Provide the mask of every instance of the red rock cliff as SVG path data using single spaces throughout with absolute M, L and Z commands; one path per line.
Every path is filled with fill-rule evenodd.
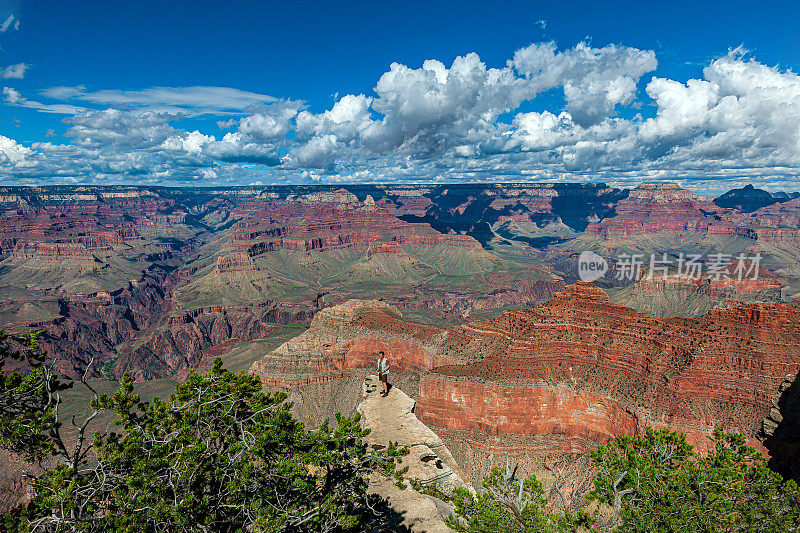
M 704 445 L 706 436 L 717 427 L 737 431 L 754 438 L 770 408 L 770 399 L 786 376 L 795 374 L 800 366 L 800 320 L 795 306 L 776 304 L 750 304 L 714 311 L 698 318 L 658 319 L 609 302 L 606 293 L 590 284 L 580 282 L 567 288 L 544 305 L 524 311 L 508 311 L 495 320 L 467 325 L 464 332 L 486 339 L 494 339 L 492 353 L 469 365 L 436 368 L 422 377 L 419 406 L 426 423 L 445 428 L 459 425 L 492 433 L 538 432 L 536 424 L 513 425 L 499 414 L 479 423 L 467 420 L 455 421 L 460 410 L 467 418 L 477 408 L 459 403 L 457 395 L 447 394 L 442 382 L 481 383 L 491 387 L 493 398 L 489 403 L 514 405 L 512 412 L 531 411 L 529 395 L 521 404 L 517 387 L 529 387 L 533 396 L 540 387 L 567 387 L 573 392 L 561 394 L 566 410 L 583 414 L 560 426 L 567 434 L 602 435 L 591 427 L 603 427 L 607 435 L 626 433 L 646 425 L 669 427 L 688 433 L 696 444 Z M 588 393 L 599 395 L 599 402 L 616 409 L 602 411 L 577 407 L 588 405 L 582 395 Z M 635 414 L 636 424 L 619 414 L 618 410 Z M 503 401 L 496 398 L 508 390 Z
M 352 302 L 319 312 L 309 330 L 254 364 L 251 369 L 270 385 L 290 388 L 339 378 L 345 369 L 375 366 L 374 353 L 383 348 L 391 357 L 393 370 L 420 373 L 418 414 L 425 423 L 444 432 L 464 430 L 488 436 L 561 434 L 599 443 L 612 436 L 640 432 L 645 425 L 668 427 L 687 433 L 694 443 L 704 448 L 712 431 L 719 428 L 741 432 L 753 440 L 772 406 L 772 398 L 787 376 L 795 375 L 800 367 L 800 318 L 794 305 L 756 303 L 715 310 L 697 318 L 659 319 L 610 302 L 606 293 L 587 282 L 568 286 L 546 303 L 528 310 L 506 311 L 499 318 L 447 330 L 404 321 L 396 310 L 382 302 Z

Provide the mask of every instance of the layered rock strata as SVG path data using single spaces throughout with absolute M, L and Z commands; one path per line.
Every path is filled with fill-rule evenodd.
M 695 231 L 706 229 L 714 219 L 706 213 L 718 210 L 716 205 L 699 197 L 693 192 L 682 189 L 675 183 L 644 183 L 633 189 L 628 197 L 619 201 L 616 205 L 616 216 L 590 225 L 586 229 L 586 234 L 608 238 L 657 233 L 663 231 Z
M 309 330 L 255 363 L 251 369 L 269 385 L 297 391 L 311 383 L 341 379 L 348 369 L 374 366 L 374 353 L 384 349 L 390 356 L 392 371 L 419 373 L 418 418 L 450 440 L 451 448 L 465 449 L 467 439 L 482 445 L 486 454 L 505 447 L 504 440 L 522 438 L 516 448 L 536 447 L 543 453 L 577 453 L 616 435 L 640 433 L 645 426 L 670 428 L 686 433 L 692 443 L 705 450 L 715 429 L 740 432 L 763 451 L 768 452 L 757 440 L 781 383 L 800 369 L 800 322 L 795 305 L 770 303 L 740 304 L 713 310 L 700 317 L 659 319 L 611 302 L 605 292 L 588 283 L 579 282 L 562 290 L 552 300 L 529 310 L 503 312 L 501 317 L 448 330 L 404 321 L 397 310 L 382 302 L 351 302 L 318 313 Z
M 385 302 L 376 300 L 367 301 L 351 300 L 346 303 L 326 308 L 316 313 L 307 331 L 292 339 L 254 363 L 249 372 L 259 375 L 266 386 L 291 389 L 339 379 L 349 370 L 359 368 L 374 368 L 377 354 L 381 350 L 392 355 L 394 370 L 419 374 L 432 367 L 454 362 L 454 358 L 436 352 L 431 346 L 440 330 L 434 327 L 405 322 L 397 308 Z
M 139 381 L 171 376 L 179 372 L 194 368 L 208 357 L 219 355 L 238 342 L 253 340 L 266 336 L 274 324 L 288 324 L 306 322 L 312 313 L 306 310 L 286 309 L 274 302 L 265 302 L 252 306 L 226 307 L 220 306 L 197 309 L 169 316 L 166 325 L 142 336 L 137 342 L 124 346 L 120 349 L 121 355 L 115 366 L 116 375 L 129 374 Z
M 436 368 L 421 378 L 420 405 L 423 420 L 435 426 L 472 429 L 492 433 L 537 433 L 539 428 L 556 428 L 556 433 L 581 434 L 595 440 L 640 429 L 646 425 L 669 427 L 687 433 L 695 444 L 705 447 L 709 433 L 718 428 L 739 431 L 751 439 L 757 435 L 761 420 L 770 407 L 770 398 L 785 377 L 796 372 L 800 363 L 800 323 L 795 306 L 776 304 L 747 304 L 724 309 L 715 309 L 698 318 L 658 319 L 609 302 L 607 294 L 591 285 L 580 282 L 565 289 L 544 305 L 524 311 L 506 313 L 497 320 L 466 325 L 464 330 L 496 343 L 493 353 L 472 364 Z M 463 402 L 454 390 L 475 388 L 494 391 L 482 397 L 491 399 L 481 409 L 465 395 Z M 547 406 L 536 410 L 526 403 L 541 387 L 549 390 L 536 405 Z M 505 411 L 505 417 L 497 416 L 491 410 Z M 516 387 L 526 388 L 521 396 Z M 586 397 L 587 391 L 599 396 Z

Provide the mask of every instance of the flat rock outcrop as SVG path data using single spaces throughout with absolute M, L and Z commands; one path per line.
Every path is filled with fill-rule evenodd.
M 406 323 L 396 307 L 380 300 L 351 300 L 345 303 L 326 308 L 315 314 L 308 330 L 287 342 L 254 363 L 249 371 L 259 376 L 265 385 L 290 389 L 342 378 L 347 370 L 359 368 L 373 368 L 376 363 L 376 354 L 382 350 L 392 355 L 395 371 L 413 372 L 418 374 L 432 367 L 454 362 L 455 359 L 439 353 L 435 348 L 436 336 L 441 332 L 437 327 Z

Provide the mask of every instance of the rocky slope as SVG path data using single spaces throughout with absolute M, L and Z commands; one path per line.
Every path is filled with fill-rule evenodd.
M 633 285 L 629 290 L 641 293 L 640 287 L 653 288 L 652 284 L 634 284 L 638 281 L 647 281 L 653 263 L 664 261 L 670 265 L 669 278 L 681 278 L 677 265 L 693 256 L 700 263 L 702 272 L 688 282 L 697 286 L 695 301 L 677 302 L 680 309 L 696 308 L 699 313 L 711 307 L 709 301 L 731 299 L 743 301 L 777 301 L 795 298 L 800 284 L 800 204 L 790 199 L 778 200 L 765 192 L 747 188 L 732 191 L 716 199 L 701 197 L 672 183 L 645 183 L 630 191 L 628 197 L 616 203 L 614 216 L 589 224 L 584 233 L 568 241 L 550 246 L 544 257 L 569 282 L 578 279 L 578 255 L 585 251 L 592 251 L 604 257 L 612 267 L 599 282 L 605 288 Z M 641 310 L 661 316 L 673 316 L 684 312 L 670 305 L 670 296 L 659 290 L 658 297 L 639 306 L 635 297 L 620 300 Z M 738 263 L 740 257 L 759 266 L 757 279 L 733 275 L 731 269 L 719 275 L 718 265 Z M 626 276 L 620 269 L 633 258 L 641 263 L 637 273 Z M 683 296 L 691 299 L 691 290 L 683 290 Z M 688 280 L 670 279 L 682 283 Z M 656 269 L 656 278 L 662 277 Z
M 529 257 L 522 261 L 509 261 L 483 248 L 477 240 L 468 235 L 439 232 L 426 223 L 405 221 L 380 206 L 368 194 L 362 200 L 345 189 L 290 196 L 279 202 L 271 199 L 253 200 L 233 210 L 243 217 L 187 266 L 192 270 L 185 285 L 176 292 L 177 301 L 186 308 L 216 304 L 234 305 L 249 304 L 265 299 L 288 302 L 313 308 L 342 302 L 352 298 L 371 298 L 378 295 L 402 308 L 418 309 L 443 308 L 460 315 L 477 310 L 508 305 L 522 305 L 536 299 L 549 296 L 561 286 L 560 279 L 549 272 L 534 258 Z
M 753 302 L 778 302 L 782 300 L 782 284 L 773 276 L 766 274 L 756 280 L 739 280 L 735 278 L 715 280 L 711 279 L 697 279 L 691 280 L 677 278 L 642 280 L 622 288 L 608 290 L 609 295 L 614 303 L 633 308 L 640 312 L 661 318 L 684 317 L 696 317 L 706 314 L 709 310 L 726 306 L 730 301 Z
M 713 200 L 699 196 L 672 183 L 642 183 L 632 190 L 627 198 L 617 202 L 614 216 L 589 225 L 583 235 L 575 241 L 574 246 L 587 245 L 610 249 L 630 248 L 652 251 L 673 251 L 715 248 L 718 252 L 735 253 L 743 251 L 770 251 L 755 245 L 763 243 L 782 243 L 796 246 L 800 222 L 800 204 L 795 200 L 780 202 L 774 199 L 767 201 L 759 196 L 759 201 L 751 200 L 747 190 L 733 191 Z
M 251 369 L 269 386 L 287 389 L 302 395 L 303 388 L 315 383 L 351 381 L 353 369 L 374 366 L 374 353 L 382 349 L 390 355 L 392 372 L 419 375 L 418 417 L 442 436 L 473 481 L 484 468 L 487 458 L 509 448 L 519 454 L 543 457 L 582 452 L 614 435 L 639 433 L 645 426 L 666 427 L 684 432 L 702 450 L 715 428 L 741 432 L 764 452 L 762 425 L 784 380 L 793 380 L 800 366 L 800 323 L 796 305 L 753 303 L 712 310 L 697 318 L 659 319 L 610 302 L 606 293 L 590 284 L 579 283 L 565 289 L 548 302 L 529 310 L 504 312 L 501 318 L 448 329 L 405 322 L 397 311 L 383 302 L 351 302 L 319 312 L 308 331 L 256 362 Z
M 251 306 L 201 308 L 169 316 L 166 325 L 147 332 L 134 342 L 127 343 L 118 349 L 120 356 L 114 369 L 116 375 L 129 374 L 139 382 L 168 376 L 195 368 L 206 359 L 221 354 L 237 343 L 265 337 L 274 324 L 294 324 L 308 321 L 313 314 L 307 310 L 283 308 L 275 302 L 267 302 Z
M 589 284 L 580 283 L 570 286 L 544 305 L 526 311 L 506 312 L 502 318 L 490 322 L 470 324 L 463 329 L 496 345 L 491 355 L 471 364 L 440 367 L 424 375 L 420 388 L 420 404 L 424 420 L 436 426 L 470 429 L 494 433 L 538 433 L 540 420 L 543 428 L 558 427 L 561 433 L 598 437 L 650 425 L 669 427 L 686 432 L 695 443 L 703 447 L 710 430 L 724 427 L 754 438 L 760 430 L 760 421 L 770 408 L 770 398 L 787 376 L 793 376 L 800 365 L 800 326 L 794 306 L 775 304 L 746 304 L 724 309 L 715 309 L 697 319 L 677 318 L 662 320 L 611 303 L 605 293 Z M 482 394 L 464 395 L 464 401 L 454 401 L 462 387 L 489 395 L 496 399 L 482 406 L 468 399 L 483 398 Z M 518 405 L 516 387 L 523 387 L 524 406 L 497 417 L 489 408 Z M 589 416 L 592 422 L 552 409 L 553 404 L 576 402 L 580 416 Z M 531 395 L 543 395 L 543 400 L 529 404 Z M 513 385 L 506 394 L 504 384 Z
M 375 450 L 383 449 L 392 442 L 409 448 L 410 453 L 402 461 L 398 468 L 409 468 L 404 477 L 408 485 L 413 481 L 426 488 L 435 489 L 449 496 L 455 488 L 473 490 L 464 480 L 461 471 L 447 447 L 435 433 L 418 420 L 414 413 L 415 401 L 397 387 L 393 387 L 386 398 L 379 396 L 380 389 L 376 375 L 369 375 L 364 381 L 362 389 L 362 400 L 356 409 L 362 417 L 362 426 L 371 431 L 364 441 Z M 372 476 L 369 490 L 387 499 L 397 516 L 396 530 L 404 527 L 414 532 L 443 533 L 451 531 L 444 523 L 444 518 L 452 512 L 452 507 L 443 501 L 419 492 L 410 486 L 400 489 L 389 480 L 380 476 Z
M 419 309 L 443 308 L 456 317 L 467 316 L 473 311 L 548 297 L 561 285 L 558 279 L 534 265 L 514 265 L 515 273 L 468 235 L 441 234 L 425 223 L 409 223 L 376 206 L 368 194 L 361 200 L 345 190 L 282 190 L 281 194 L 207 190 L 194 196 L 177 191 L 89 187 L 42 189 L 15 188 L 3 191 L 0 214 L 0 292 L 6 300 L 0 308 L 0 325 L 12 330 L 44 329 L 43 346 L 58 360 L 61 371 L 75 375 L 92 363 L 91 374 L 132 372 L 139 379 L 162 378 L 195 366 L 205 358 L 240 342 L 258 338 L 270 324 L 307 322 L 319 308 L 355 295 L 381 294 L 402 306 Z M 476 275 L 484 277 L 481 283 L 471 283 Z
M 144 271 L 141 280 L 129 283 L 127 287 L 111 292 L 102 292 L 83 297 L 67 296 L 58 299 L 58 317 L 49 321 L 26 324 L 30 327 L 43 330 L 40 344 L 46 352 L 59 359 L 59 369 L 67 375 L 77 376 L 93 361 L 91 375 L 99 375 L 102 366 L 117 357 L 117 345 L 133 338 L 143 330 L 159 323 L 168 307 L 167 295 L 177 280 L 173 269 L 155 266 Z

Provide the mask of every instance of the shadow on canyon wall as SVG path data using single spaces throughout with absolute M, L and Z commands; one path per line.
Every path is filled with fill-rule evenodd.
M 797 376 L 787 378 L 781 385 L 778 393 L 773 400 L 773 406 L 767 418 L 764 419 L 762 431 L 763 443 L 771 455 L 769 466 L 786 477 L 800 482 L 800 380 Z

